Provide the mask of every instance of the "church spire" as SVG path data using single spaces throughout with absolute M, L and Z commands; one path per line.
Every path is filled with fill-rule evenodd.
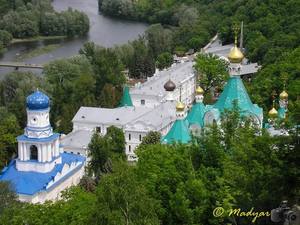
M 272 107 L 270 111 L 268 113 L 270 121 L 271 120 L 273 120 L 277 118 L 278 114 L 278 112 L 275 107 L 275 92 L 273 92 L 272 98 L 273 100 Z
M 286 90 L 286 86 L 287 74 L 283 74 L 282 77 L 283 75 L 282 81 L 283 79 L 283 91 L 280 93 L 279 98 L 279 103 L 280 107 L 278 111 L 279 115 L 279 116 L 281 119 L 285 119 L 286 117 L 286 116 L 288 109 L 288 94 Z
M 162 138 L 162 142 L 166 144 L 179 143 L 188 143 L 191 139 L 190 132 L 188 128 L 188 123 L 185 119 L 185 105 L 180 100 L 176 105 L 176 115 L 177 119 L 176 120 L 167 134 Z
M 228 58 L 231 63 L 241 63 L 244 57 L 243 53 L 241 51 L 238 47 L 238 43 L 237 41 L 239 28 L 236 26 L 235 25 L 233 29 L 235 37 L 234 46 L 230 51 L 228 55 Z
M 123 90 L 123 95 L 120 102 L 119 107 L 129 106 L 133 106 L 132 100 L 130 95 L 129 88 L 128 86 L 125 86 Z

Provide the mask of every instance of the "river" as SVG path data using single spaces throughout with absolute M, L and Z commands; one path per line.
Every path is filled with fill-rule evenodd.
M 60 11 L 68 9 L 70 7 L 82 11 L 88 15 L 90 22 L 90 30 L 87 36 L 78 38 L 62 40 L 48 40 L 23 43 L 17 43 L 9 46 L 7 52 L 0 57 L 0 61 L 6 62 L 17 61 L 18 55 L 26 54 L 26 53 L 38 48 L 52 44 L 59 44 L 60 46 L 51 52 L 27 59 L 22 61 L 27 63 L 40 64 L 46 63 L 52 60 L 71 56 L 77 54 L 79 50 L 85 42 L 92 41 L 104 47 L 111 47 L 115 45 L 123 44 L 135 39 L 140 35 L 143 34 L 147 27 L 147 25 L 143 23 L 122 20 L 103 16 L 102 14 L 98 12 L 98 5 L 97 0 L 53 0 L 52 3 L 55 10 Z M 7 73 L 14 70 L 13 68 L 0 68 L 0 75 L 2 76 Z M 38 73 L 41 73 L 37 70 L 32 70 Z M 23 72 L 28 69 L 22 69 Z

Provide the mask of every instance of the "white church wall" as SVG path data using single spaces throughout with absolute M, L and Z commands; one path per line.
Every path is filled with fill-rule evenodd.
M 144 107 L 153 108 L 158 105 L 160 104 L 161 97 L 160 99 L 156 94 L 155 96 L 151 95 L 147 95 L 133 94 L 131 96 L 132 101 L 134 106 L 139 107 Z
M 47 191 L 43 191 L 31 196 L 29 195 L 23 195 L 21 194 L 18 196 L 20 201 L 34 203 L 43 203 L 46 201 L 53 201 L 57 200 L 61 198 L 61 192 L 66 189 L 71 187 L 71 186 L 79 184 L 80 180 L 84 174 L 84 167 L 80 167 L 82 168 L 76 172 L 54 188 Z
M 59 157 L 57 158 L 51 162 L 42 162 L 24 161 L 16 160 L 16 167 L 18 171 L 38 171 L 41 173 L 46 173 L 52 171 L 55 165 L 61 163 L 61 157 Z

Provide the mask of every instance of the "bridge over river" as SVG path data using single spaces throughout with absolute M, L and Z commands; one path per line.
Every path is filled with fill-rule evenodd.
M 0 62 L 0 67 L 11 67 L 16 69 L 17 71 L 19 68 L 23 68 L 38 69 L 43 69 L 44 67 L 44 65 L 42 64 L 35 64 L 20 62 Z

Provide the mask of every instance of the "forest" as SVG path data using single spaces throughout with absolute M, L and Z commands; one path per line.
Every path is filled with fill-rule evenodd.
M 285 84 L 289 97 L 288 118 L 279 126 L 284 126 L 292 133 L 287 137 L 272 137 L 264 130 L 258 131 L 240 117 L 238 108 L 226 112 L 222 117 L 221 127 L 212 127 L 203 133 L 201 138 L 194 137 L 190 145 L 161 145 L 159 133 L 151 132 L 145 137 L 137 152 L 139 160 L 134 166 L 126 162 L 123 150 L 125 144 L 124 135 L 120 129 L 111 127 L 105 136 L 94 135 L 89 146 L 91 159 L 85 176 L 79 186 L 66 191 L 60 201 L 34 205 L 18 202 L 11 186 L 6 183 L 0 183 L 0 224 L 51 224 L 150 225 L 154 224 L 173 225 L 210 225 L 229 224 L 250 225 L 252 218 L 227 216 L 213 217 L 212 210 L 220 206 L 227 210 L 234 208 L 265 210 L 276 208 L 284 198 L 292 204 L 300 201 L 299 134 L 295 126 L 300 124 L 300 46 L 300 6 L 297 0 L 258 1 L 172 0 L 154 1 L 99 0 L 99 9 L 106 15 L 152 23 L 143 36 L 124 45 L 111 48 L 105 48 L 87 42 L 75 57 L 52 61 L 46 66 L 42 77 L 26 72 L 14 72 L 6 75 L 0 82 L 0 168 L 4 167 L 16 154 L 16 136 L 22 133 L 26 122 L 25 99 L 35 88 L 43 89 L 51 98 L 51 122 L 56 132 L 67 133 L 72 129 L 71 119 L 81 106 L 99 106 L 111 108 L 118 105 L 126 78 L 123 71 L 128 68 L 130 78 L 144 79 L 152 75 L 156 68 L 162 69 L 171 65 L 173 54 L 181 55 L 190 49 L 199 50 L 218 32 L 224 43 L 233 43 L 232 25 L 244 21 L 244 39 L 245 55 L 253 62 L 258 62 L 262 67 L 250 82 L 244 81 L 251 100 L 264 108 L 264 119 L 272 105 L 272 94 L 277 99 Z M 21 24 L 16 19 L 25 17 L 32 24 L 30 30 L 13 25 L 6 28 L 6 23 L 0 23 L 0 46 L 6 46 L 11 39 L 39 35 L 71 35 L 78 34 L 77 28 L 67 28 L 70 21 L 85 21 L 86 29 L 79 28 L 87 33 L 88 21 L 79 12 L 71 10 L 56 14 L 49 4 L 43 1 L 45 12 L 40 11 L 35 1 L 12 1 L 0 0 L 0 16 L 12 24 Z M 198 56 L 195 68 L 200 74 L 204 71 L 207 75 L 199 84 L 205 89 L 205 103 L 211 103 L 209 84 L 213 81 L 221 90 L 228 76 L 221 62 L 210 56 Z M 255 224 L 272 224 L 268 217 L 257 218 Z M 40 13 L 45 13 L 44 22 L 40 18 Z
M 287 199 L 292 204 L 299 200 L 299 169 L 297 165 L 300 159 L 299 154 L 295 154 L 299 147 L 299 142 L 296 132 L 288 137 L 271 137 L 264 130 L 261 135 L 257 135 L 257 130 L 240 118 L 238 108 L 234 108 L 223 115 L 221 129 L 215 126 L 208 130 L 199 138 L 194 138 L 191 144 L 187 145 L 176 144 L 171 146 L 160 144 L 160 133 L 153 132 L 144 137 L 142 143 L 137 151 L 140 160 L 134 165 L 130 165 L 125 161 L 124 152 L 119 150 L 125 147 L 124 133 L 119 128 L 110 127 L 105 137 L 95 133 L 89 145 L 91 160 L 87 169 L 87 175 L 94 174 L 94 179 L 86 175 L 81 181 L 79 187 L 72 188 L 64 192 L 62 199 L 54 203 L 48 202 L 42 205 L 35 205 L 17 202 L 14 194 L 7 183 L 0 183 L 2 191 L 0 209 L 0 224 L 89 224 L 112 225 L 124 224 L 139 225 L 157 225 L 161 224 L 172 225 L 193 224 L 197 225 L 208 224 L 235 224 L 246 225 L 251 224 L 253 217 L 237 217 L 225 215 L 221 217 L 212 217 L 213 208 L 222 206 L 226 210 L 236 208 L 249 209 L 253 207 L 257 210 L 268 211 L 277 206 L 282 199 Z M 252 224 L 272 224 L 268 217 L 260 217 Z
M 59 13 L 54 11 L 50 0 L 31 0 L 27 1 L 23 0 L 0 0 L 0 53 L 4 52 L 6 47 L 8 46 L 13 38 L 17 38 L 22 39 L 39 36 L 64 36 L 71 37 L 85 35 L 89 30 L 89 20 L 86 15 L 78 11 L 70 9 Z
M 180 55 L 190 49 L 199 50 L 207 44 L 210 38 L 218 33 L 224 44 L 233 42 L 232 26 L 239 25 L 243 20 L 244 30 L 243 46 L 245 50 L 245 55 L 250 61 L 259 63 L 262 67 L 251 82 L 246 84 L 253 101 L 262 106 L 266 113 L 272 104 L 272 92 L 275 91 L 276 99 L 286 83 L 286 89 L 291 95 L 289 109 L 295 123 L 299 124 L 299 93 L 300 87 L 299 63 L 300 25 L 300 19 L 299 15 L 300 7 L 296 0 L 262 1 L 257 0 L 243 1 L 210 1 L 204 0 L 174 1 L 170 0 L 160 1 L 149 1 L 145 0 L 135 1 L 113 0 L 99 0 L 100 11 L 105 14 L 133 20 L 146 21 L 150 23 L 154 23 L 140 39 L 117 49 L 124 65 L 128 68 L 131 76 L 136 77 L 143 77 L 145 68 L 157 67 L 164 68 L 169 66 L 166 56 L 168 53 Z M 135 67 L 142 64 L 137 63 L 137 56 L 146 66 L 138 71 Z M 149 69 L 147 75 L 152 74 L 154 69 Z M 283 76 L 287 78 L 283 82 Z M 141 55 L 146 55 L 142 59 Z

